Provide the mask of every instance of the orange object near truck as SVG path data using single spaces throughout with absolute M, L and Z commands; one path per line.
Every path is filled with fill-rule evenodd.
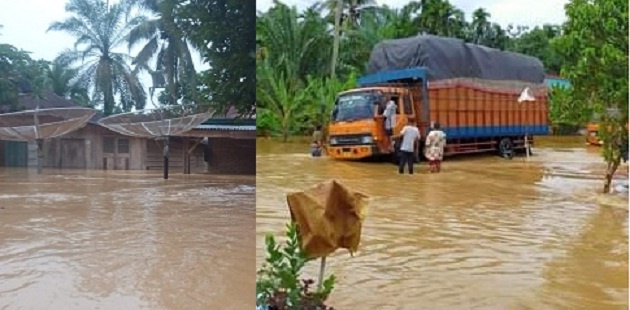
M 353 160 L 392 154 L 390 147 L 391 142 L 385 132 L 382 112 L 385 103 L 393 97 L 398 106 L 396 124 L 393 131 L 393 137 L 398 136 L 402 127 L 409 123 L 416 125 L 424 138 L 429 133 L 431 122 L 436 121 L 440 123 L 447 136 L 446 156 L 457 154 L 497 151 L 500 155 L 511 156 L 515 150 L 525 150 L 525 139 L 527 135 L 529 145 L 533 144 L 533 135 L 547 135 L 549 131 L 547 89 L 546 85 L 514 81 L 507 82 L 460 78 L 443 80 L 431 82 L 427 81 L 427 69 L 422 67 L 383 72 L 361 77 L 358 88 L 339 93 L 329 127 L 328 155 L 335 159 L 349 159 Z M 527 87 L 534 101 L 519 102 L 519 97 Z

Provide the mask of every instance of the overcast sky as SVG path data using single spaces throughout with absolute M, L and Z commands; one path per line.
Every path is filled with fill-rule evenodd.
M 62 21 L 70 15 L 65 11 L 66 0 L 28 0 L 24 1 L 8 0 L 0 0 L 0 25 L 4 25 L 0 30 L 0 43 L 7 43 L 31 53 L 31 57 L 35 59 L 43 59 L 51 61 L 58 56 L 60 52 L 67 48 L 73 48 L 76 39 L 63 32 L 54 31 L 46 32 L 50 24 L 55 21 Z M 207 65 L 203 64 L 199 55 L 193 53 L 193 60 L 197 71 L 208 69 Z M 146 89 L 151 85 L 151 80 L 149 74 L 142 74 L 141 80 Z M 119 52 L 127 52 L 126 46 L 115 51 Z M 136 54 L 137 48 L 132 51 L 132 55 Z M 116 0 L 110 0 L 111 4 Z M 147 108 L 151 106 L 147 103 Z
M 565 21 L 564 6 L 569 0 L 527 0 L 523 1 L 511 0 L 452 0 L 449 2 L 456 7 L 463 10 L 466 15 L 466 19 L 470 22 L 472 13 L 476 9 L 482 7 L 491 14 L 491 21 L 499 24 L 504 27 L 510 24 L 519 25 L 524 25 L 532 27 L 537 25 L 541 25 L 546 23 L 559 24 Z M 281 2 L 290 5 L 296 5 L 300 9 L 306 8 L 316 1 L 310 0 L 281 0 Z M 386 4 L 391 7 L 398 8 L 402 7 L 410 1 L 400 0 L 376 0 L 378 5 Z M 273 4 L 273 0 L 257 0 L 257 9 L 261 11 L 265 11 Z
M 0 25 L 4 25 L 0 32 L 0 43 L 7 43 L 30 52 L 33 58 L 40 59 L 52 60 L 64 49 L 73 47 L 75 39 L 67 34 L 60 32 L 45 32 L 53 21 L 61 21 L 69 15 L 65 12 L 65 0 L 30 0 L 26 1 L 6 0 L 0 0 Z M 548 23 L 561 23 L 565 19 L 563 7 L 569 0 L 530 0 L 526 1 L 504 0 L 452 0 L 451 3 L 463 10 L 469 20 L 472 11 L 479 7 L 484 7 L 491 15 L 491 20 L 505 26 L 511 23 L 532 26 Z M 303 8 L 313 3 L 313 0 L 284 0 L 285 3 L 292 5 L 299 3 L 299 8 Z M 400 7 L 409 1 L 395 0 L 386 1 L 378 0 L 378 4 L 386 3 L 393 7 Z M 266 10 L 272 4 L 272 0 L 257 0 L 257 6 L 258 10 Z M 200 56 L 193 56 L 197 70 L 208 68 L 201 65 Z M 142 78 L 143 83 L 148 87 L 151 79 L 147 75 Z

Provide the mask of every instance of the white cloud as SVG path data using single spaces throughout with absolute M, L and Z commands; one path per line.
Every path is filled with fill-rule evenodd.
M 491 21 L 495 22 L 504 27 L 510 24 L 520 25 L 524 25 L 532 27 L 546 23 L 559 24 L 565 21 L 564 6 L 569 0 L 531 0 L 525 1 L 503 0 L 479 0 L 475 1 L 465 0 L 452 0 L 451 3 L 456 7 L 461 9 L 465 12 L 467 20 L 471 20 L 472 12 L 476 9 L 482 7 L 491 14 Z M 312 0 L 305 1 L 303 0 L 284 0 L 281 2 L 291 5 L 296 5 L 299 9 L 303 9 L 316 2 Z M 401 0 L 377 0 L 377 5 L 386 4 L 392 7 L 400 8 L 410 1 Z M 274 4 L 272 0 L 257 0 L 257 9 L 261 11 L 265 11 Z

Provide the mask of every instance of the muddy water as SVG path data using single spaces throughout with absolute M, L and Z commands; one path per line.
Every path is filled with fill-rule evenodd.
M 363 191 L 371 197 L 359 252 L 354 258 L 340 250 L 327 260 L 328 270 L 336 275 L 338 286 L 330 300 L 337 309 L 628 309 L 628 232 L 627 193 L 605 198 L 594 193 L 602 184 L 600 174 L 604 167 L 595 149 L 586 148 L 581 141 L 548 140 L 542 142 L 528 163 L 519 158 L 509 161 L 490 156 L 478 156 L 449 160 L 443 163 L 443 174 L 428 175 L 424 165 L 420 174 L 399 176 L 392 164 L 337 162 L 323 158 L 310 158 L 304 145 L 286 145 L 260 140 L 257 146 L 257 267 L 264 261 L 263 237 L 266 232 L 281 232 L 289 216 L 284 193 L 301 189 L 334 177 L 352 188 Z M 312 262 L 305 275 L 316 279 L 319 263 Z
M 0 170 L 0 309 L 253 309 L 255 304 L 254 271 L 255 177 L 195 175 L 190 176 L 174 175 L 167 181 L 162 180 L 160 174 L 134 174 L 75 171 L 46 171 L 43 176 L 21 169 L 4 169 Z

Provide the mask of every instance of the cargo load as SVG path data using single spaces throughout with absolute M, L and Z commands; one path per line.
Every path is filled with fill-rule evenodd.
M 461 78 L 468 78 L 488 80 L 519 81 L 538 84 L 545 81 L 545 71 L 542 62 L 537 58 L 521 54 L 499 50 L 465 42 L 459 39 L 429 35 L 422 35 L 407 38 L 388 40 L 377 44 L 373 49 L 367 67 L 368 74 L 373 74 L 378 72 L 399 70 L 420 67 L 425 67 L 428 72 L 428 79 L 432 81 L 439 80 Z

